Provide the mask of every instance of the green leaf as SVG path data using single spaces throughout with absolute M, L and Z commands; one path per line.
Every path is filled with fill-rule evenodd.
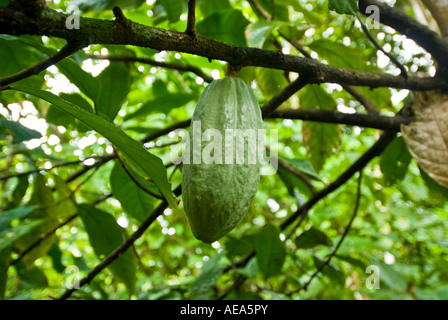
M 280 164 L 277 170 L 277 173 L 287 188 L 289 194 L 297 199 L 299 203 L 302 203 L 303 201 L 297 193 L 303 194 L 308 197 L 312 196 L 312 191 L 306 183 L 288 170 L 283 167 Z
M 123 63 L 112 63 L 96 78 L 101 84 L 101 89 L 95 101 L 95 107 L 98 114 L 104 117 L 112 122 L 115 118 L 119 111 L 130 89 L 130 85 L 131 81 L 130 77 L 129 70 Z
M 379 277 L 380 281 L 393 290 L 398 292 L 402 292 L 406 290 L 407 286 L 407 281 L 406 276 L 402 271 L 398 270 L 396 265 L 389 265 L 382 263 L 378 263 L 377 265 L 380 271 Z
M 78 212 L 83 222 L 91 244 L 97 256 L 101 259 L 105 258 L 123 243 L 123 237 L 125 230 L 121 228 L 110 214 L 85 204 L 78 205 Z M 136 278 L 135 276 L 137 264 L 136 258 L 134 254 L 131 250 L 127 250 L 108 266 L 112 273 L 124 283 L 128 290 L 129 294 L 133 293 L 135 286 Z
M 402 136 L 401 136 L 394 139 L 388 146 L 382 154 L 379 164 L 385 181 L 387 185 L 389 185 L 400 182 L 406 174 L 409 165 L 412 158 L 409 152 Z
M 257 21 L 259 22 L 252 23 L 248 25 L 245 31 L 245 35 L 247 40 L 247 43 L 249 47 L 263 48 L 264 42 L 272 35 L 272 31 L 276 29 L 283 24 L 283 22 L 277 21 Z
M 239 239 L 229 236 L 225 244 L 226 252 L 229 259 L 232 259 L 239 256 L 244 256 L 248 254 L 253 250 L 253 246 L 250 240 L 250 236 L 246 236 Z
M 279 236 L 280 234 L 278 228 L 273 225 L 269 224 L 258 231 L 252 238 L 254 244 L 258 267 L 261 272 L 266 279 L 277 274 L 281 271 L 286 255 L 286 251 L 284 245 Z
M 198 277 L 193 281 L 191 285 L 190 290 L 193 296 L 192 298 L 197 300 L 210 299 L 213 297 L 214 293 L 213 287 L 222 273 L 226 265 L 219 263 L 225 254 L 225 251 L 221 251 L 220 253 L 214 256 L 204 263 L 202 270 Z
M 295 158 L 293 159 L 280 156 L 279 155 L 279 159 L 284 160 L 282 161 L 286 162 L 299 171 L 300 171 L 307 175 L 311 178 L 320 181 L 321 179 L 318 174 L 314 169 L 312 165 L 308 160 L 304 159 L 299 159 Z
M 42 288 L 48 288 L 48 281 L 45 274 L 41 269 L 36 266 L 32 265 L 26 265 L 20 261 L 14 265 L 18 278 L 20 282 L 20 287 L 27 289 Z
M 12 89 L 24 92 L 33 95 L 49 102 L 71 115 L 101 134 L 117 147 L 128 159 L 128 160 L 136 170 L 146 178 L 152 178 L 155 183 L 159 188 L 161 192 L 171 206 L 176 206 L 173 200 L 170 183 L 168 182 L 166 169 L 161 159 L 150 153 L 138 142 L 132 139 L 121 130 L 103 118 L 99 116 L 92 114 L 85 110 L 48 92 L 37 89 L 21 86 L 13 86 Z
M 331 263 L 329 263 L 320 271 L 323 275 L 328 277 L 332 282 L 341 286 L 345 286 L 345 280 L 346 278 L 344 273 L 336 266 Z M 325 261 L 315 256 L 313 256 L 314 261 L 316 268 L 320 268 L 323 264 L 324 262 Z
M 329 9 L 333 11 L 335 11 L 340 14 L 348 14 L 355 15 L 358 10 L 358 0 L 329 0 Z
M 14 135 L 14 141 L 17 142 L 27 141 L 28 140 L 41 138 L 42 135 L 37 131 L 28 128 L 24 126 L 17 122 L 7 120 L 6 118 L 1 115 L 0 116 L 0 127 L 2 127 L 6 128 L 11 131 Z
M 311 228 L 306 231 L 305 231 L 299 236 L 295 239 L 295 243 L 297 248 L 301 249 L 305 249 L 312 248 L 318 245 L 332 246 L 332 242 L 325 233 L 319 230 L 314 227 L 311 227 Z
M 0 250 L 0 300 L 4 300 L 5 296 L 7 280 L 8 278 L 8 271 L 10 264 L 10 259 L 12 251 L 12 248 L 7 248 L 3 250 Z
M 138 110 L 131 114 L 125 116 L 125 121 L 133 118 L 145 116 L 152 113 L 158 112 L 167 114 L 171 110 L 182 106 L 186 104 L 193 99 L 193 95 L 189 94 L 168 94 L 164 95 L 158 96 L 144 103 Z
M 40 53 L 33 48 L 28 46 L 23 46 L 21 39 L 13 36 L 4 35 L 0 35 L 0 57 L 3 57 L 0 60 L 0 77 L 9 76 L 25 69 L 31 65 L 40 61 L 41 57 Z M 43 77 L 32 76 L 19 81 L 18 83 L 25 85 L 40 86 L 43 82 Z
M 153 209 L 156 201 L 156 199 L 144 191 L 131 180 L 119 162 L 116 162 L 110 176 L 110 182 L 113 195 L 121 204 L 125 212 L 139 221 L 143 221 Z M 139 183 L 150 189 L 149 183 L 148 183 L 142 179 L 138 179 Z M 137 175 L 132 175 L 136 178 L 137 178 Z
M 307 155 L 309 159 L 316 171 L 320 171 L 328 158 L 339 148 L 341 132 L 340 126 L 332 124 L 326 124 L 315 122 L 308 122 L 304 121 L 302 126 L 303 136 L 303 142 L 307 151 Z M 318 85 L 309 85 L 300 91 L 300 104 L 301 108 L 315 108 L 325 110 L 336 110 L 336 103 L 331 95 L 330 95 Z
M 206 37 L 236 45 L 242 46 L 246 46 L 246 41 L 244 31 L 249 22 L 244 16 L 240 10 L 235 10 L 228 10 L 217 12 L 209 16 L 197 23 L 197 32 Z
M 348 68 L 353 70 L 366 71 L 377 71 L 376 67 L 372 64 L 368 65 L 369 57 L 365 55 L 364 51 L 354 47 L 347 46 L 339 42 L 332 41 L 327 39 L 319 39 L 309 44 L 309 48 L 318 53 L 320 59 L 325 60 L 331 65 L 343 68 Z
M 286 87 L 288 84 L 283 71 L 274 69 L 257 67 L 255 70 L 255 77 L 258 85 L 263 94 L 266 99 L 270 99 L 273 97 Z
M 214 13 L 219 12 L 225 10 L 231 9 L 232 7 L 229 1 L 230 0 L 222 0 L 218 1 L 214 0 L 203 0 L 199 2 L 198 1 L 197 5 L 199 9 L 203 14 L 203 16 L 208 16 Z
M 354 266 L 361 268 L 364 272 L 365 271 L 367 266 L 365 263 L 358 259 L 348 256 L 335 254 L 334 257 L 347 262 Z
M 110 10 L 114 7 L 118 6 L 122 9 L 134 9 L 138 7 L 146 1 L 144 0 L 73 0 L 69 3 L 78 7 L 81 11 L 86 12 L 93 10 L 99 11 Z
M 67 128 L 71 128 L 75 129 L 79 132 L 87 132 L 90 128 L 82 123 L 78 120 L 69 114 L 59 109 L 57 106 L 51 105 L 48 110 L 45 118 L 47 122 L 60 126 Z M 69 94 L 65 93 L 60 93 L 59 97 L 67 101 L 78 106 L 87 111 L 93 114 L 93 110 L 89 102 L 86 101 L 80 94 L 74 93 Z
M 269 13 L 272 18 L 273 19 L 277 20 L 288 21 L 289 19 L 289 14 L 288 10 L 287 5 L 291 4 L 295 1 L 283 0 L 278 0 L 274 1 L 270 0 L 258 0 L 259 4 Z M 253 11 L 257 12 L 257 9 Z
M 29 175 L 25 175 L 17 178 L 18 181 L 16 186 L 7 205 L 6 209 L 10 209 L 13 208 L 18 207 L 21 201 L 25 195 L 29 185 L 28 176 Z M 1 220 L 1 215 L 0 217 L 0 222 Z M 0 225 L 1 227 L 1 222 Z
M 434 180 L 419 166 L 418 166 L 420 173 L 421 177 L 425 183 L 426 186 L 430 192 L 430 196 L 436 198 L 448 199 L 448 188 L 445 187 L 441 185 Z
M 10 224 L 13 220 L 20 219 L 24 218 L 32 212 L 39 207 L 34 205 L 35 206 L 28 206 L 16 208 L 4 211 L 0 214 L 0 231 L 3 231 L 8 228 Z
M 166 12 L 169 23 L 173 23 L 178 21 L 183 11 L 183 1 L 177 0 L 159 0 L 156 2 L 163 6 L 165 12 Z
M 258 272 L 258 266 L 257 259 L 253 258 L 251 258 L 244 268 L 238 271 L 241 273 L 241 274 L 246 276 L 250 279 L 251 279 L 255 278 Z
M 34 220 L 25 221 L 18 225 L 14 227 L 5 229 L 0 232 L 0 251 L 1 251 L 10 246 L 17 240 L 24 236 L 29 234 L 37 227 L 48 221 L 48 219 L 36 219 Z

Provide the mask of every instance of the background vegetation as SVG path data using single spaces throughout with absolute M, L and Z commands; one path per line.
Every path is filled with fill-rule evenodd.
M 196 30 L 187 27 L 189 1 L 153 0 L 105 0 L 47 1 L 43 10 L 39 1 L 0 1 L 0 150 L 0 298 L 10 299 L 448 299 L 448 193 L 423 172 L 409 153 L 400 132 L 400 124 L 410 119 L 396 115 L 411 98 L 413 89 L 446 87 L 444 80 L 431 79 L 438 69 L 435 57 L 392 27 L 383 24 L 369 31 L 384 53 L 369 38 L 359 22 L 367 23 L 364 16 L 353 16 L 352 1 L 329 1 L 341 13 L 330 10 L 328 0 L 237 0 L 196 0 Z M 256 198 L 242 222 L 229 235 L 209 246 L 193 238 L 184 210 L 180 189 L 182 167 L 170 163 L 171 146 L 178 141 L 171 132 L 177 128 L 186 128 L 202 90 L 212 79 L 225 77 L 227 61 L 244 66 L 239 75 L 251 85 L 264 111 L 264 129 L 278 129 L 279 170 L 276 175 L 262 176 Z M 427 9 L 418 0 L 396 1 L 395 8 L 411 19 L 425 19 L 430 28 L 437 28 Z M 59 19 L 69 4 L 77 6 L 82 17 L 79 30 L 61 27 L 70 13 Z M 162 42 L 152 28 L 131 37 L 125 32 L 132 22 L 171 31 Z M 371 288 L 367 265 L 379 267 L 379 289 Z M 112 24 L 120 23 L 123 29 L 104 35 Z M 304 60 L 279 60 L 280 53 Z M 346 70 L 365 72 L 366 78 L 354 76 Z M 43 61 L 50 63 L 34 70 L 26 69 Z M 80 287 L 69 290 L 75 280 L 81 280 Z M 415 72 L 426 73 L 426 78 L 413 78 Z M 154 40 L 143 45 L 142 34 Z M 218 45 L 209 39 L 221 41 L 231 46 Z M 346 115 L 365 115 L 361 120 Z M 375 125 L 362 119 L 378 120 Z M 264 50 L 243 51 L 250 47 Z M 345 69 L 326 69 L 328 65 Z M 396 57 L 396 64 L 386 54 Z

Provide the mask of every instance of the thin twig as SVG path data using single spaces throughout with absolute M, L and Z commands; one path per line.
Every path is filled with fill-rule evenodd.
M 56 168 L 73 165 L 78 165 L 84 161 L 86 160 L 76 160 L 74 161 L 69 161 L 57 164 L 53 164 L 50 168 L 41 168 L 30 170 L 25 172 L 17 173 L 5 176 L 0 177 L 0 181 L 4 181 L 10 179 L 10 178 L 19 177 L 25 176 L 43 171 L 48 171 L 52 170 Z
M 164 199 L 164 197 L 155 193 L 147 188 L 138 181 L 138 180 L 133 174 L 127 167 L 119 155 L 117 151 L 115 151 L 116 156 L 123 169 L 131 180 L 142 190 L 146 193 L 150 195 L 155 198 L 160 199 Z
M 53 234 L 60 228 L 64 226 L 73 220 L 78 216 L 78 214 L 74 214 L 70 216 L 65 220 L 57 225 L 53 228 L 43 234 L 40 235 L 35 242 L 34 242 L 24 250 L 20 253 L 18 257 L 11 261 L 10 265 L 13 265 L 17 263 L 27 254 L 32 250 L 37 247 L 40 243 L 49 237 Z
M 148 58 L 143 58 L 128 56 L 113 56 L 97 55 L 93 55 L 89 55 L 86 57 L 90 59 L 103 60 L 115 61 L 132 62 L 137 62 L 163 68 L 175 70 L 182 72 L 190 72 L 195 74 L 201 78 L 208 83 L 213 82 L 214 78 L 206 74 L 199 68 L 189 65 L 167 62 L 156 61 Z
M 362 169 L 361 171 L 360 169 L 359 174 L 357 188 L 357 194 L 354 211 L 349 222 L 344 231 L 339 241 L 330 254 L 327 258 L 310 277 L 308 281 L 304 285 L 298 289 L 290 293 L 295 293 L 301 290 L 306 290 L 312 281 L 330 262 L 346 237 L 356 216 L 358 211 L 361 194 Z
M 356 161 L 334 181 L 326 187 L 318 192 L 313 196 L 303 205 L 280 225 L 280 230 L 285 231 L 296 219 L 300 218 L 300 223 L 307 215 L 309 211 L 315 204 L 328 195 L 336 190 L 346 182 L 357 172 L 363 169 L 372 159 L 381 154 L 384 150 L 396 136 L 396 133 L 392 131 L 385 131 L 375 144 L 371 147 Z M 224 273 L 231 270 L 245 266 L 249 262 L 251 258 L 255 256 L 255 252 L 253 250 L 250 254 L 241 260 L 236 262 L 224 269 Z M 288 237 L 288 238 L 292 236 L 291 232 Z M 226 289 L 227 294 L 229 293 Z
M 42 61 L 21 71 L 17 73 L 0 79 L 0 87 L 3 87 L 18 81 L 34 75 L 37 75 L 44 70 L 62 60 L 77 51 L 83 46 L 78 43 L 68 42 L 62 49 L 53 55 Z
M 189 0 L 188 3 L 188 10 L 187 27 L 185 31 L 185 33 L 192 37 L 194 37 L 196 36 L 196 32 L 195 13 L 195 0 Z
M 300 77 L 289 84 L 280 92 L 276 95 L 270 100 L 261 108 L 262 115 L 263 119 L 268 117 L 283 103 L 287 100 L 298 91 L 308 84 L 308 78 L 304 76 L 304 77 L 300 76 Z
M 127 239 L 118 247 L 110 254 L 104 259 L 83 278 L 79 281 L 79 286 L 68 289 L 57 299 L 60 300 L 65 300 L 69 298 L 72 294 L 74 292 L 84 285 L 89 283 L 95 276 L 103 270 L 114 261 L 130 247 L 134 244 L 137 239 L 139 239 L 152 223 L 156 220 L 158 216 L 162 214 L 164 210 L 169 206 L 165 199 L 142 223 L 138 229 Z M 181 187 L 179 186 L 174 190 L 174 194 L 178 196 L 181 192 Z
M 406 80 L 408 77 L 407 72 L 405 68 L 397 59 L 397 58 L 390 53 L 384 50 L 384 49 L 376 40 L 371 34 L 369 30 L 365 24 L 362 21 L 358 12 L 357 11 L 356 15 L 359 22 L 364 33 L 372 44 L 374 45 L 376 49 L 384 53 L 392 62 L 394 64 L 399 68 L 401 72 L 400 75 L 404 77 Z

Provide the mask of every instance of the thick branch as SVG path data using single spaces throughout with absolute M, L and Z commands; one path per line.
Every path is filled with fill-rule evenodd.
M 399 32 L 414 40 L 415 42 L 428 51 L 441 66 L 446 62 L 446 58 L 448 55 L 448 42 L 443 39 L 440 35 L 399 10 L 376 0 L 359 0 L 359 11 L 363 14 L 368 16 L 367 7 L 373 5 L 380 9 L 380 22 L 393 28 Z
M 389 117 L 375 114 L 351 114 L 334 111 L 321 110 L 317 109 L 278 109 L 269 116 L 269 118 L 278 118 L 299 120 L 323 122 L 328 123 L 337 123 L 384 130 L 400 131 L 400 124 L 409 124 L 413 120 L 410 118 L 398 115 L 393 117 Z
M 197 35 L 194 42 L 186 33 L 171 31 L 145 26 L 131 21 L 125 24 L 104 20 L 80 17 L 80 28 L 71 30 L 64 27 L 68 15 L 44 7 L 37 16 L 30 17 L 19 11 L 9 8 L 0 8 L 0 29 L 4 33 L 14 35 L 30 34 L 61 38 L 86 44 L 109 44 L 132 45 L 152 48 L 158 50 L 165 50 L 189 53 L 209 58 L 228 62 L 233 65 L 240 66 L 256 66 L 291 71 L 309 77 L 310 83 L 337 83 L 343 85 L 353 85 L 373 87 L 389 87 L 416 90 L 425 90 L 439 88 L 448 88 L 448 82 L 430 78 L 414 78 L 405 79 L 387 74 L 362 72 L 333 67 L 308 59 L 290 55 L 286 55 L 279 52 L 254 48 L 239 47 Z

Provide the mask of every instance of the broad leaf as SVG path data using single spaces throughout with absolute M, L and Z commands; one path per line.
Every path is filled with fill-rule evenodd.
M 7 129 L 14 134 L 14 139 L 16 142 L 20 142 L 29 140 L 33 139 L 37 139 L 41 137 L 41 134 L 37 131 L 28 128 L 24 126 L 17 122 L 11 121 L 10 121 L 5 118 L 0 114 L 0 127 L 6 128 Z
M 312 42 L 309 46 L 309 48 L 318 53 L 320 60 L 326 60 L 330 65 L 338 67 L 352 69 L 362 71 L 377 71 L 373 64 L 368 65 L 367 63 L 368 59 L 363 50 L 349 46 L 345 46 L 343 43 L 331 41 L 327 39 L 320 39 Z
M 411 157 L 406 147 L 403 137 L 397 137 L 386 149 L 381 156 L 380 163 L 380 167 L 384 177 L 384 179 L 387 184 L 391 184 L 399 182 L 403 179 L 406 174 Z
M 16 241 L 24 236 L 29 234 L 37 227 L 48 221 L 47 219 L 36 219 L 32 220 L 28 220 L 14 227 L 5 229 L 0 232 L 0 251 L 4 250 L 5 248 L 9 247 Z
M 92 206 L 83 204 L 78 206 L 78 212 L 83 222 L 91 244 L 97 256 L 101 259 L 105 258 L 123 243 L 125 230 L 120 227 L 111 215 Z M 126 286 L 130 294 L 134 291 L 136 279 L 135 274 L 137 264 L 135 254 L 130 250 L 128 250 L 108 266 L 114 275 L 120 279 Z
M 263 94 L 266 99 L 270 99 L 276 95 L 288 85 L 284 72 L 281 70 L 257 67 L 255 70 L 255 77 L 258 85 Z
M 229 0 L 222 0 L 218 1 L 214 0 L 204 0 L 197 2 L 197 6 L 204 16 L 208 16 L 212 14 L 220 11 L 227 10 L 232 8 L 230 3 Z
M 225 251 L 222 251 L 221 253 L 214 255 L 211 259 L 204 263 L 202 271 L 196 279 L 192 283 L 190 289 L 192 293 L 194 299 L 198 299 L 200 300 L 213 298 L 214 292 L 213 287 L 222 273 L 226 265 L 221 263 L 220 262 L 224 255 L 225 255 Z
M 243 15 L 241 11 L 231 9 L 233 10 L 228 10 L 217 12 L 200 21 L 197 25 L 197 32 L 204 36 L 232 44 L 243 46 L 246 46 L 246 41 L 244 31 L 249 22 Z
M 314 227 L 311 227 L 311 228 L 306 231 L 305 231 L 299 236 L 295 239 L 295 243 L 297 248 L 304 249 L 312 248 L 318 245 L 332 246 L 332 242 L 331 240 L 326 234 L 319 230 Z
M 78 7 L 84 12 L 95 10 L 99 11 L 106 10 L 111 10 L 113 7 L 118 6 L 123 9 L 134 9 L 139 7 L 145 0 L 73 0 L 69 3 Z
M 335 11 L 340 14 L 348 14 L 355 15 L 358 10 L 358 0 L 329 0 L 329 9 Z
M 307 155 L 316 171 L 320 171 L 328 158 L 338 149 L 340 142 L 340 137 L 341 131 L 338 125 L 304 121 L 302 126 L 303 132 L 303 142 L 307 151 Z M 336 110 L 336 103 L 332 97 L 318 85 L 309 85 L 300 91 L 300 104 L 301 108 L 315 108 L 325 110 Z
M 156 2 L 163 6 L 163 8 L 166 13 L 169 23 L 173 23 L 178 21 L 183 11 L 183 1 L 175 0 L 159 0 Z
M 113 195 L 119 201 L 126 213 L 133 217 L 139 221 L 143 221 L 147 217 L 154 207 L 156 200 L 155 198 L 144 191 L 131 179 L 122 167 L 120 163 L 116 162 L 110 176 L 110 182 Z M 140 178 L 136 175 L 133 175 L 139 182 L 147 188 L 151 190 L 150 184 Z
M 36 209 L 39 207 L 35 205 L 34 206 L 30 206 L 20 207 L 1 212 L 0 219 L 0 231 L 2 231 L 8 228 L 11 222 L 17 219 L 21 219 L 24 218 Z
M 270 224 L 264 227 L 255 234 L 252 238 L 254 244 L 258 267 L 265 278 L 268 278 L 277 274 L 281 271 L 286 255 L 286 251 L 283 243 L 280 239 L 280 233 L 276 226 Z
M 96 79 L 101 85 L 101 89 L 95 101 L 95 108 L 98 114 L 104 117 L 112 122 L 115 118 L 119 111 L 130 89 L 130 78 L 129 69 L 122 63 L 113 63 L 105 69 Z
M 5 248 L 7 249 L 0 250 L 0 300 L 4 300 L 5 296 L 6 287 L 8 276 L 8 271 L 10 264 L 10 259 L 12 248 Z
M 283 24 L 283 22 L 275 21 L 259 21 L 248 25 L 245 31 L 248 46 L 253 47 L 262 48 L 265 42 L 271 35 L 272 31 L 276 29 Z
M 344 272 L 342 271 L 336 266 L 331 263 L 328 263 L 321 271 L 321 273 L 329 278 L 332 282 L 332 283 L 337 284 L 341 286 L 345 286 L 345 280 L 346 278 Z M 315 256 L 313 256 L 314 261 L 316 268 L 320 268 L 324 262 L 325 261 Z
M 145 116 L 149 114 L 158 112 L 167 114 L 171 110 L 182 106 L 186 104 L 193 99 L 193 95 L 189 94 L 166 94 L 164 95 L 158 96 L 144 103 L 138 110 L 133 113 L 126 116 L 125 120 L 133 119 L 133 118 Z
M 59 126 L 63 126 L 68 129 L 72 128 L 77 130 L 79 132 L 87 132 L 90 128 L 82 123 L 74 117 L 61 110 L 56 106 L 51 105 L 48 109 L 46 116 L 46 121 Z M 80 94 L 76 93 L 68 94 L 64 93 L 60 93 L 59 97 L 67 101 L 78 106 L 87 111 L 93 114 L 93 111 L 90 103 L 85 100 Z
M 14 86 L 12 89 L 28 93 L 51 103 L 79 120 L 107 138 L 112 143 L 128 158 L 128 160 L 140 174 L 143 174 L 145 178 L 152 178 L 170 205 L 175 206 L 172 196 L 170 184 L 167 179 L 167 175 L 166 170 L 161 159 L 151 154 L 138 142 L 134 140 L 127 135 L 120 129 L 101 117 L 94 115 L 83 109 L 49 92 L 27 87 L 19 86 Z

